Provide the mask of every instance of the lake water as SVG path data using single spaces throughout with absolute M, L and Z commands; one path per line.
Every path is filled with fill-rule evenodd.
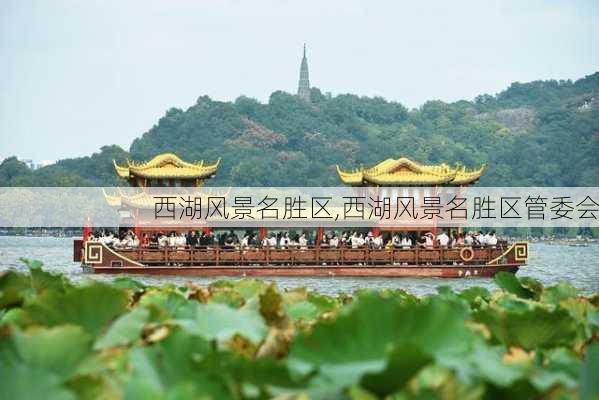
M 573 247 L 565 245 L 552 245 L 544 243 L 531 243 L 529 250 L 529 264 L 518 272 L 519 277 L 528 276 L 539 280 L 545 285 L 552 285 L 562 281 L 567 281 L 587 294 L 599 291 L 599 245 L 591 245 L 587 247 Z M 350 293 L 359 288 L 401 288 L 417 295 L 422 295 L 436 292 L 437 286 L 446 285 L 457 291 L 473 286 L 482 286 L 492 290 L 497 287 L 490 278 L 445 279 L 437 278 L 321 277 L 281 277 L 265 279 L 275 281 L 281 288 L 291 288 L 303 286 L 325 294 Z M 35 237 L 0 237 L 0 271 L 14 269 L 26 271 L 26 267 L 19 260 L 20 256 L 43 261 L 46 270 L 65 274 L 73 281 L 84 279 L 112 280 L 115 276 L 105 275 L 96 275 L 83 273 L 78 263 L 72 262 L 72 254 L 73 238 Z M 185 277 L 164 277 L 135 275 L 134 279 L 153 285 L 168 283 L 181 284 L 188 281 L 201 284 L 206 284 L 219 278 Z

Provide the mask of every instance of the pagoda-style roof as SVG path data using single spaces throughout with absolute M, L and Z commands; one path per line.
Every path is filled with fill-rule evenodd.
M 458 186 L 467 185 L 476 182 L 481 176 L 485 168 L 484 163 L 479 169 L 469 170 L 462 166 L 452 167 L 444 163 L 439 165 L 428 165 L 420 164 L 406 158 L 398 159 L 387 159 L 370 168 L 363 168 L 351 171 L 342 171 L 337 165 L 337 171 L 343 183 L 355 186 L 373 185 L 384 186 L 432 186 L 443 185 Z
M 154 157 L 152 160 L 139 163 L 128 160 L 126 162 L 126 166 L 120 166 L 113 160 L 116 171 L 119 176 L 123 178 L 128 178 L 135 176 L 152 179 L 156 178 L 197 179 L 209 177 L 215 174 L 221 159 L 212 164 L 204 165 L 204 161 L 201 161 L 192 163 L 183 161 L 176 155 L 172 153 L 164 153 Z

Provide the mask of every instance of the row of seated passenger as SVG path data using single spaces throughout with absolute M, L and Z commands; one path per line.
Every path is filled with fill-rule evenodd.
M 131 229 L 116 236 L 112 231 L 93 232 L 87 240 L 102 242 L 109 246 L 116 248 L 134 248 L 138 247 L 161 248 L 187 248 L 201 246 L 213 246 L 218 245 L 224 248 L 239 248 L 243 249 L 260 247 L 279 248 L 300 248 L 305 249 L 316 244 L 314 237 L 307 232 L 292 235 L 288 232 L 271 233 L 260 240 L 254 232 L 248 230 L 240 240 L 238 236 L 233 230 L 216 235 L 211 231 L 198 233 L 197 231 L 179 232 L 171 231 L 168 235 L 162 232 L 144 233 L 141 242 Z M 439 247 L 448 248 L 467 246 L 497 246 L 498 240 L 494 231 L 483 233 L 482 231 L 461 233 L 441 231 L 438 235 L 428 232 L 418 238 L 415 233 L 380 233 L 376 235 L 371 231 L 365 234 L 357 231 L 352 232 L 346 231 L 338 235 L 334 232 L 324 234 L 319 243 L 320 247 L 331 247 L 384 249 L 399 248 L 409 249 L 414 247 L 431 248 Z

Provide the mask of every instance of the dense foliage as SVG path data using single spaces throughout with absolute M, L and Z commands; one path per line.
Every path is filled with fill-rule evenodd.
M 306 103 L 296 96 L 279 91 L 272 94 L 267 105 L 243 96 L 232 102 L 219 102 L 202 95 L 188 110 L 172 108 L 147 132 L 133 142 L 129 154 L 116 146 L 105 146 L 94 156 L 60 161 L 55 165 L 32 171 L 12 157 L 0 164 L 0 186 L 17 186 L 112 185 L 117 183 L 111 159 L 146 160 L 161 152 L 172 151 L 187 160 L 204 159 L 210 162 L 222 156 L 222 165 L 211 185 L 264 186 L 315 186 L 340 184 L 334 168 L 335 163 L 346 169 L 373 164 L 386 158 L 406 156 L 421 162 L 459 162 L 473 168 L 485 162 L 489 166 L 480 184 L 492 186 L 599 186 L 599 72 L 577 81 L 538 81 L 524 84 L 516 83 L 497 95 L 481 95 L 472 102 L 460 101 L 450 104 L 439 101 L 429 101 L 417 109 L 408 110 L 400 104 L 378 97 L 370 98 L 346 94 L 332 97 L 322 95 L 318 89 L 312 88 L 312 103 Z
M 478 286 L 456 293 L 442 286 L 436 295 L 419 298 L 401 290 L 365 291 L 331 297 L 300 289 L 280 291 L 272 284 L 254 280 L 221 281 L 205 286 L 196 285 L 151 287 L 128 278 L 118 278 L 110 284 L 90 281 L 75 285 L 62 276 L 42 271 L 40 263 L 26 260 L 30 267 L 29 275 L 11 271 L 0 275 L 0 398 L 13 399 L 121 399 L 202 399 L 316 398 L 369 400 L 378 398 L 401 399 L 535 399 L 590 399 L 599 397 L 599 293 L 584 297 L 566 283 L 545 288 L 537 281 L 502 273 L 495 280 L 502 289 L 492 293 Z

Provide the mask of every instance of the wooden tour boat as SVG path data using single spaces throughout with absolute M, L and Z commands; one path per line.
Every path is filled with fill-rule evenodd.
M 494 247 L 433 248 L 395 249 L 385 250 L 339 248 L 312 246 L 303 249 L 257 248 L 240 249 L 216 246 L 179 249 L 159 249 L 141 248 L 125 250 L 116 250 L 103 243 L 88 241 L 84 243 L 80 240 L 76 244 L 75 258 L 88 271 L 96 273 L 117 273 L 167 275 L 226 276 L 373 276 L 396 277 L 444 277 L 449 278 L 472 277 L 491 277 L 499 271 L 516 272 L 527 260 L 527 242 L 517 242 L 508 246 L 504 243 Z
M 89 229 L 82 240 L 75 240 L 74 259 L 80 262 L 84 270 L 92 273 L 216 276 L 368 276 L 391 277 L 437 277 L 450 278 L 473 277 L 491 277 L 501 271 L 514 273 L 527 262 L 528 246 L 526 242 L 509 243 L 500 240 L 495 246 L 442 248 L 438 247 L 387 248 L 383 249 L 332 247 L 319 243 L 325 229 L 319 226 L 315 246 L 280 248 L 273 247 L 191 246 L 184 248 L 152 248 L 145 246 L 129 249 L 115 249 L 101 242 L 87 240 Z M 417 190 L 422 187 L 453 186 L 464 186 L 477 182 L 484 170 L 484 165 L 476 170 L 467 170 L 463 167 L 452 168 L 444 164 L 437 166 L 422 165 L 404 158 L 396 160 L 388 159 L 371 168 L 351 172 L 337 171 L 343 183 L 354 186 L 401 187 L 413 186 Z M 214 176 L 219 164 L 187 163 L 170 152 L 158 156 L 146 163 L 127 162 L 127 166 L 114 165 L 118 175 L 128 180 L 131 185 L 143 188 L 153 186 L 201 186 L 204 179 Z M 134 201 L 107 196 L 107 200 L 111 205 L 131 211 L 137 216 L 142 205 L 136 205 Z M 372 231 L 377 235 L 382 231 L 414 231 L 415 227 L 373 227 Z M 136 226 L 135 230 L 138 237 L 148 232 L 155 232 L 157 228 Z M 268 233 L 265 228 L 260 228 L 261 238 Z M 426 230 L 436 231 L 436 226 L 427 226 Z

